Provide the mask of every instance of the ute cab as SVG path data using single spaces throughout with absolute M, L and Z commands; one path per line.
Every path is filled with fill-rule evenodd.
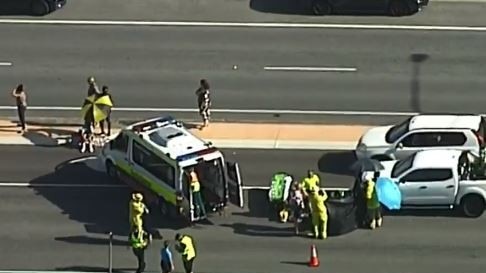
M 104 146 L 101 152 L 101 158 L 109 176 L 118 179 L 122 177 L 129 179 L 156 197 L 158 207 L 161 213 L 169 216 L 182 215 L 194 222 L 204 219 L 195 215 L 195 209 L 189 183 L 189 169 L 194 168 L 199 177 L 202 196 L 208 212 L 219 212 L 232 203 L 239 207 L 243 207 L 242 183 L 238 164 L 225 161 L 223 154 L 209 142 L 200 139 L 184 127 L 182 123 L 170 117 L 160 117 L 132 124 L 121 130 L 118 135 Z

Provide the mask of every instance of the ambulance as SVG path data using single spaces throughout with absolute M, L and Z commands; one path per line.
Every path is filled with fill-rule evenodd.
M 211 142 L 204 141 L 185 128 L 181 122 L 169 116 L 137 122 L 126 127 L 102 148 L 100 158 L 109 176 L 115 179 L 129 179 L 155 197 L 157 209 L 163 214 L 170 217 L 174 217 L 181 214 L 194 223 L 207 217 L 198 217 L 195 213 L 195 208 L 189 182 L 189 169 L 194 168 L 199 177 L 201 188 L 201 193 L 208 212 L 221 212 L 232 203 L 240 208 L 244 207 L 242 188 L 242 183 L 238 163 L 226 162 L 222 152 L 213 146 Z

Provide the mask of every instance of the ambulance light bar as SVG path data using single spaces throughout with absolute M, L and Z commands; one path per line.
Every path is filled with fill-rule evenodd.
M 144 122 L 136 124 L 133 125 L 133 130 L 137 132 L 143 132 L 154 129 L 163 127 L 169 125 L 167 124 L 172 124 L 177 122 L 173 117 L 169 116 L 165 116 L 159 118 L 148 120 Z
M 213 147 L 206 149 L 196 152 L 183 155 L 177 157 L 176 160 L 179 161 L 184 161 L 199 157 L 218 151 L 218 149 L 214 147 Z

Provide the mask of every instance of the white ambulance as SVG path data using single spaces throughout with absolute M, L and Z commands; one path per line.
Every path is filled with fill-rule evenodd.
M 202 196 L 208 212 L 215 211 L 221 212 L 231 202 L 239 207 L 243 207 L 242 183 L 238 164 L 226 162 L 222 153 L 209 142 L 204 141 L 193 134 L 178 121 L 171 117 L 160 117 L 139 122 L 132 124 L 121 130 L 117 136 L 103 147 L 100 157 L 109 176 L 116 179 L 128 178 L 152 193 L 157 197 L 157 206 L 162 213 L 171 217 L 181 213 L 193 222 L 203 220 L 195 214 L 195 208 L 191 191 L 190 192 L 188 169 L 194 167 L 200 179 Z

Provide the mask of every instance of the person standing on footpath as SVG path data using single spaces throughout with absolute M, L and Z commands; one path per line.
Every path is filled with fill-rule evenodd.
M 93 76 L 89 76 L 87 81 L 88 83 L 88 88 L 87 95 L 88 97 L 94 95 L 100 95 L 101 93 L 94 77 Z
M 132 248 L 132 250 L 137 259 L 138 266 L 137 267 L 136 273 L 140 273 L 144 272 L 146 266 L 145 257 L 145 251 L 150 243 L 152 239 L 150 234 L 142 229 L 136 229 L 131 233 L 130 237 L 130 241 Z
M 168 240 L 164 241 L 164 246 L 161 250 L 161 261 L 160 265 L 161 267 L 162 273 L 170 273 L 174 271 L 175 269 L 171 251 L 170 248 L 170 243 Z
M 19 126 L 21 127 L 21 131 L 18 133 L 23 133 L 27 131 L 25 117 L 25 115 L 27 107 L 27 97 L 23 84 L 19 84 L 12 92 L 12 96 L 15 98 L 19 120 Z
M 106 119 L 101 121 L 100 124 L 101 130 L 101 134 L 105 135 L 105 121 L 107 125 L 107 136 L 110 136 L 111 132 L 111 108 L 110 111 L 107 116 Z M 102 87 L 102 91 L 101 96 L 108 96 L 113 104 L 114 104 L 112 96 L 109 91 L 109 90 L 108 86 L 105 85 Z
M 206 127 L 209 125 L 210 117 L 211 98 L 210 95 L 210 87 L 208 81 L 205 79 L 201 79 L 200 82 L 200 86 L 196 91 L 197 101 L 200 115 L 201 115 L 203 122 L 201 129 Z
M 181 253 L 184 267 L 186 273 L 193 273 L 193 264 L 196 257 L 196 250 L 194 246 L 194 242 L 192 237 L 188 235 L 186 235 L 176 234 L 175 238 L 178 243 L 178 246 L 176 246 L 177 251 Z

